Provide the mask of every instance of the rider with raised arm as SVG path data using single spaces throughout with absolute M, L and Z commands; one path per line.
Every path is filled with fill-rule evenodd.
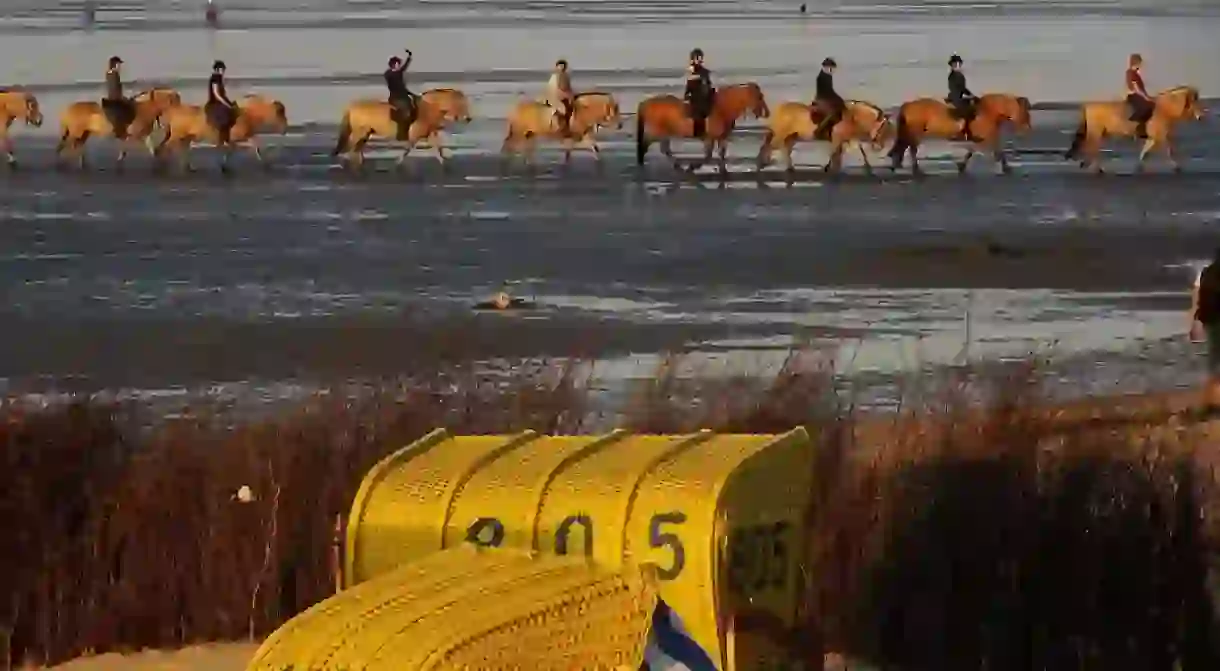
M 405 61 L 396 56 L 390 58 L 384 76 L 388 91 L 388 101 L 391 107 L 391 114 L 398 127 L 398 140 L 405 139 L 411 125 L 415 120 L 416 108 L 414 95 L 407 89 L 406 74 L 413 58 L 412 52 L 407 48 Z
M 1126 101 L 1132 109 L 1130 120 L 1137 122 L 1136 137 L 1142 139 L 1147 139 L 1147 123 L 1151 118 L 1155 109 L 1155 101 L 1152 96 L 1147 93 L 1141 72 L 1143 60 L 1139 53 L 1129 56 L 1129 65 L 1126 71 L 1125 78 L 1127 93 Z
M 962 70 L 963 60 L 958 54 L 953 54 L 948 62 L 950 69 L 948 77 L 948 85 L 949 93 L 945 100 L 953 107 L 953 117 L 963 121 L 962 134 L 963 139 L 969 142 L 975 141 L 970 129 L 970 125 L 975 116 L 977 99 L 967 86 L 966 77 Z
M 693 137 L 702 138 L 706 130 L 706 119 L 710 114 L 714 92 L 709 71 L 704 65 L 704 53 L 699 47 L 690 52 L 690 60 L 686 74 L 684 97 L 690 108 L 693 125 Z
M 834 89 L 833 74 L 837 67 L 836 61 L 828 56 L 822 63 L 822 67 L 816 79 L 816 90 L 813 104 L 816 120 L 816 113 L 820 112 L 822 116 L 814 132 L 814 138 L 821 137 L 825 129 L 832 129 L 842 118 L 845 107 L 845 102 Z
M 134 103 L 124 96 L 121 72 L 122 58 L 113 55 L 108 62 L 108 67 L 105 75 L 106 87 L 106 94 L 101 103 L 103 112 L 113 129 L 114 138 L 122 140 L 127 138 L 129 125 L 134 121 L 135 115 Z
M 548 104 L 556 113 L 561 134 L 565 136 L 570 133 L 570 121 L 573 111 L 574 95 L 570 79 L 568 62 L 564 59 L 559 59 L 555 64 L 555 68 L 548 81 L 546 99 Z
M 230 132 L 237 119 L 237 105 L 227 95 L 225 80 L 226 65 L 223 61 L 217 60 L 213 63 L 213 74 L 209 77 L 208 97 L 205 107 L 205 115 L 208 122 L 218 134 L 217 146 L 222 146 L 230 144 Z

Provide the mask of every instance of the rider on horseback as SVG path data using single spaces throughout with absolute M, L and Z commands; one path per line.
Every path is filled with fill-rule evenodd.
M 1140 139 L 1148 138 L 1146 126 L 1155 111 L 1155 100 L 1147 93 L 1141 73 L 1142 65 L 1142 55 L 1133 53 L 1129 58 L 1129 65 L 1125 75 L 1125 81 L 1128 94 L 1126 100 L 1128 104 L 1132 109 L 1130 120 L 1137 122 L 1136 137 Z
M 108 67 L 105 75 L 106 85 L 106 94 L 101 103 L 103 111 L 113 130 L 114 137 L 121 140 L 126 139 L 128 126 L 135 120 L 135 108 L 134 103 L 123 95 L 123 87 L 121 79 L 121 72 L 122 59 L 117 56 L 109 58 Z
M 696 48 L 690 52 L 690 61 L 687 71 L 684 97 L 689 106 L 693 125 L 693 137 L 702 138 L 706 130 L 706 119 L 711 112 L 714 89 L 711 82 L 710 72 L 703 64 L 704 55 L 702 49 Z
M 555 116 L 559 123 L 559 129 L 562 135 L 567 136 L 570 131 L 570 121 L 573 110 L 574 94 L 572 88 L 568 71 L 568 62 L 564 59 L 560 59 L 555 64 L 555 69 L 551 75 L 547 87 L 547 104 L 556 112 Z
M 401 140 L 405 139 L 416 114 L 416 103 L 414 95 L 408 90 L 406 80 L 406 72 L 409 67 L 413 57 L 412 51 L 405 50 L 406 57 L 405 61 L 396 56 L 390 58 L 384 76 L 388 91 L 388 101 L 391 107 L 391 116 L 398 126 L 397 139 Z
M 227 95 L 225 80 L 226 65 L 223 61 L 217 60 L 213 62 L 213 73 L 209 79 L 208 98 L 204 108 L 205 116 L 209 124 L 217 131 L 218 139 L 218 146 L 230 144 L 230 133 L 237 120 L 237 106 Z
M 834 127 L 842 118 L 845 108 L 845 102 L 834 89 L 833 75 L 838 63 L 832 58 L 828 57 L 822 63 L 822 68 L 817 77 L 815 97 L 813 103 L 813 119 L 817 122 L 820 115 L 821 119 L 814 131 L 814 138 L 823 137 L 823 132 Z
M 974 142 L 975 140 L 971 133 L 970 125 L 976 114 L 977 97 L 968 89 L 965 75 L 962 71 L 963 60 L 958 54 L 953 54 L 948 62 L 950 69 L 948 80 L 949 94 L 945 100 L 952 108 L 952 117 L 963 121 L 962 130 L 962 138 L 968 142 Z

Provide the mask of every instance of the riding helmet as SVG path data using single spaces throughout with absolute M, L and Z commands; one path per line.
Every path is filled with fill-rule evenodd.
M 822 67 L 837 67 L 837 63 L 833 58 L 827 57 L 822 61 Z
M 212 67 L 213 71 L 219 70 L 223 70 L 227 69 L 224 62 L 220 60 L 215 60 Z
M 561 66 L 566 67 L 569 65 L 567 60 L 562 58 L 558 60 L 557 60 L 555 64 L 556 68 L 557 67 Z
M 700 48 L 694 48 L 690 53 L 690 59 L 703 58 L 704 56 L 704 51 Z
M 396 67 L 402 63 L 402 60 L 396 56 L 392 56 L 388 62 L 388 66 L 392 68 Z
M 109 66 L 112 67 L 119 64 L 122 64 L 123 62 L 121 58 L 117 56 L 112 56 L 109 60 Z
M 957 54 L 953 54 L 947 63 L 952 66 L 956 64 L 963 64 L 963 59 Z

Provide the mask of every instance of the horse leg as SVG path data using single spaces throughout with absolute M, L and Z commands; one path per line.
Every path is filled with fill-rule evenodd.
M 11 138 L 8 133 L 6 128 L 0 128 L 0 141 L 3 145 L 4 150 L 6 154 L 8 166 L 12 169 L 16 169 L 17 165 L 17 161 L 14 154 L 14 149 Z
M 659 142 L 662 153 L 670 160 L 672 165 L 675 170 L 682 170 L 679 162 L 672 152 L 671 142 L 669 138 L 664 138 Z
M 975 145 L 971 144 L 967 146 L 966 153 L 961 161 L 957 162 L 957 166 L 959 175 L 965 174 L 968 168 L 969 163 L 975 154 Z
M 92 132 L 87 130 L 74 142 L 73 148 L 75 152 L 79 170 L 83 171 L 87 169 L 87 164 L 86 143 Z
M 1157 146 L 1157 142 L 1150 136 L 1144 141 L 1135 169 L 1138 174 L 1144 172 L 1147 157 L 1152 150 Z
M 793 156 L 795 147 L 797 141 L 797 135 L 792 135 L 785 139 L 784 144 L 786 167 L 787 172 L 790 176 L 796 173 Z
M 255 138 L 252 137 L 247 140 L 247 143 L 252 150 L 255 156 L 265 171 L 270 171 L 272 166 L 263 153 L 261 145 Z
M 919 165 L 918 158 L 918 143 L 912 142 L 910 145 L 908 150 L 910 154 L 912 165 L 912 174 L 916 176 L 921 176 L 924 174 Z
M 536 163 L 537 134 L 533 133 L 527 133 L 524 138 L 523 159 L 526 166 L 531 170 L 535 169 Z
M 403 144 L 403 152 L 394 164 L 395 171 L 402 172 L 405 167 L 406 160 L 416 143 L 416 142 L 408 138 Z
M 1167 155 L 1172 165 L 1173 170 L 1175 174 L 1181 174 L 1183 171 L 1182 167 L 1177 157 L 1175 146 L 1171 139 L 1167 138 L 1164 143 Z
M 427 137 L 436 152 L 440 166 L 443 171 L 448 169 L 448 162 L 444 152 L 444 147 L 439 132 L 433 132 Z
M 873 170 L 863 143 L 856 142 L 856 145 L 859 151 L 863 161 L 866 174 L 870 176 L 874 174 Z
M 1007 175 L 1011 174 L 1012 170 L 1007 158 L 1007 152 L 1005 152 L 1001 144 L 997 138 L 992 148 L 993 158 L 999 166 L 1002 174 Z
M 372 135 L 372 131 L 366 131 L 359 140 L 354 143 L 352 147 L 352 166 L 359 171 L 363 172 L 365 164 L 364 149 Z

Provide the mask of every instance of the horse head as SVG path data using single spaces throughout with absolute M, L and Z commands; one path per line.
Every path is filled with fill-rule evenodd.
M 1197 121 L 1203 119 L 1206 114 L 1206 109 L 1202 106 L 1198 89 L 1192 86 L 1179 86 L 1163 92 L 1157 96 L 1157 107 L 1165 110 L 1169 117 L 1176 121 L 1189 118 Z
M 857 118 L 862 114 L 865 118 L 860 120 L 860 125 L 867 129 L 869 143 L 873 150 L 879 152 L 892 140 L 895 134 L 895 128 L 890 116 L 877 106 L 871 103 L 853 100 L 849 102 L 855 112 L 852 117 Z
M 717 92 L 713 103 L 715 107 L 721 110 L 722 117 L 727 119 L 731 122 L 735 121 L 748 111 L 757 119 L 766 118 L 771 114 L 762 91 L 758 84 L 754 82 L 747 83 L 729 86 Z
M 23 93 L 24 97 L 24 104 L 23 108 L 26 125 L 36 127 L 41 127 L 43 120 L 43 115 L 36 97 L 32 93 Z
M 1028 98 L 1015 96 L 1004 93 L 988 93 L 979 98 L 978 107 L 978 115 L 987 115 L 998 121 L 1009 121 L 1021 132 L 1027 131 L 1032 127 L 1031 110 L 1031 104 Z
M 578 94 L 574 102 L 578 106 L 584 104 L 589 111 L 587 121 L 602 127 L 620 129 L 622 128 L 622 123 L 620 109 L 613 95 L 602 92 L 592 91 Z

